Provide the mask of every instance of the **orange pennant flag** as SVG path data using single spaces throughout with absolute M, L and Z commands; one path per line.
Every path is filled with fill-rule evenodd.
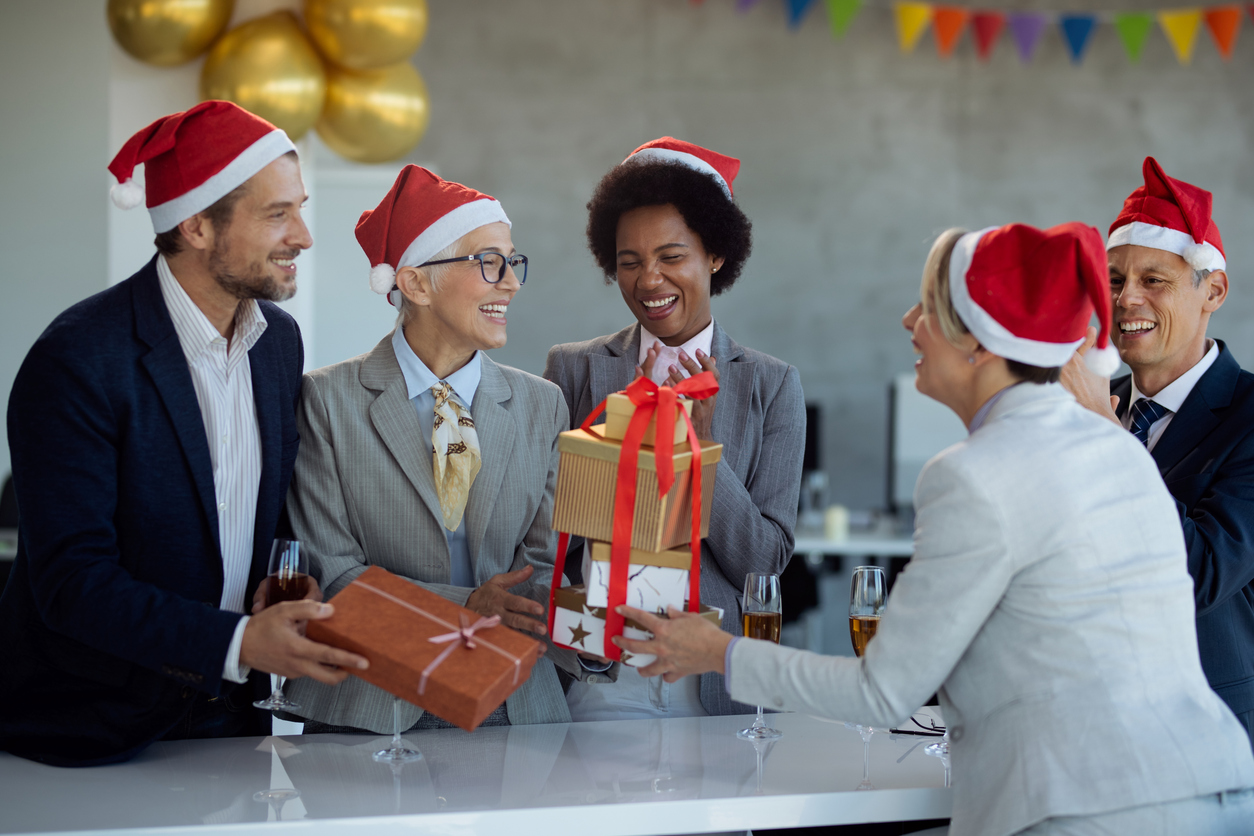
M 1205 22 L 1220 53 L 1224 60 L 1230 60 L 1241 21 L 1241 9 L 1239 5 L 1234 5 L 1211 7 L 1205 11 Z
M 947 58 L 951 56 L 960 37 L 970 18 L 970 13 L 966 8 L 951 6 L 936 6 L 933 12 L 933 29 L 938 53 L 941 58 Z
M 929 3 L 913 2 L 896 2 L 894 8 L 900 49 L 904 53 L 909 53 L 914 49 L 932 17 L 932 7 Z
M 1160 24 L 1173 48 L 1179 63 L 1187 66 L 1191 61 L 1197 33 L 1202 19 L 1202 11 L 1198 7 L 1161 11 L 1157 15 Z

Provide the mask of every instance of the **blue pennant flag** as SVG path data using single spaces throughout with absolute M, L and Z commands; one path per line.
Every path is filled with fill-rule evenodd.
M 795 29 L 799 27 L 804 16 L 813 2 L 813 0 L 786 0 L 788 15 L 788 26 Z
M 1059 23 L 1069 50 L 1073 64 L 1079 65 L 1093 30 L 1097 22 L 1097 16 L 1092 14 L 1068 14 L 1060 16 Z

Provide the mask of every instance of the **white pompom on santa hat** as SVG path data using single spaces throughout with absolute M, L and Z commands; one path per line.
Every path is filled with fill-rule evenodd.
M 954 246 L 949 265 L 951 302 L 962 321 L 985 349 L 1003 358 L 1038 367 L 1051 368 L 1064 366 L 1083 342 L 1091 319 L 1096 312 L 1100 330 L 1095 345 L 1084 354 L 1086 365 L 1096 373 L 1108 378 L 1119 368 L 1119 355 L 1110 343 L 1111 309 L 1107 263 L 1101 236 L 1097 229 L 1078 223 L 1069 223 L 1042 230 L 1020 223 L 964 234 Z
M 665 136 L 642 145 L 630 154 L 621 164 L 654 162 L 675 163 L 711 176 L 718 184 L 729 198 L 733 197 L 732 185 L 742 163 L 738 159 L 721 154 L 692 143 Z
M 1220 233 L 1212 218 L 1212 194 L 1204 189 L 1166 175 L 1160 164 L 1152 157 L 1146 157 L 1143 163 L 1144 184 L 1133 191 L 1125 201 L 1122 211 L 1109 230 L 1107 250 L 1127 244 L 1162 250 L 1180 255 L 1193 270 L 1227 270 Z
M 411 164 L 404 167 L 389 191 L 375 209 L 362 212 L 354 232 L 371 265 L 369 280 L 371 291 L 387 296 L 389 303 L 399 307 L 398 293 L 395 282 L 396 274 L 400 268 L 421 266 L 435 255 L 471 231 L 494 222 L 512 225 L 499 202 L 491 197 L 461 184 L 444 180 L 425 168 Z
M 164 233 L 206 209 L 280 157 L 296 148 L 282 129 L 230 102 L 209 99 L 186 111 L 162 117 L 136 133 L 123 146 L 108 167 L 119 183 L 110 190 L 113 203 L 123 209 L 135 208 L 146 201 L 155 233 Z M 145 166 L 145 186 L 141 186 L 132 179 L 136 167 Z

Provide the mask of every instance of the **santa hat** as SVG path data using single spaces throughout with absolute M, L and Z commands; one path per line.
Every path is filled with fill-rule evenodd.
M 110 190 L 113 202 L 122 209 L 131 209 L 146 201 L 156 234 L 174 229 L 178 224 L 206 209 L 281 156 L 296 149 L 284 131 L 228 101 L 207 100 L 186 111 L 162 117 L 129 138 L 108 167 L 119 183 Z M 132 180 L 135 167 L 144 163 L 146 187 Z
M 949 263 L 950 297 L 959 317 L 984 348 L 1005 358 L 1041 368 L 1063 367 L 1083 341 L 1091 318 L 1096 312 L 1100 327 L 1096 345 L 1085 354 L 1086 363 L 1095 373 L 1108 377 L 1120 366 L 1118 351 L 1110 344 L 1111 310 L 1107 261 L 1099 231 L 1091 227 L 1073 222 L 1042 230 L 1020 223 L 964 234 L 955 244 Z
M 396 273 L 401 267 L 421 265 L 471 231 L 496 221 L 511 225 L 498 200 L 458 183 L 443 180 L 427 169 L 412 164 L 404 166 L 391 188 L 376 209 L 363 212 L 356 226 L 356 238 L 371 262 L 370 287 L 375 293 L 386 294 L 394 307 L 400 302 L 393 294 Z
M 1220 232 L 1211 217 L 1212 197 L 1210 192 L 1166 175 L 1159 163 L 1153 157 L 1146 157 L 1143 164 L 1144 185 L 1135 189 L 1125 201 L 1121 213 L 1109 230 L 1107 249 L 1129 244 L 1163 250 L 1179 255 L 1195 270 L 1226 270 L 1226 264 Z
M 733 195 L 732 184 L 740 169 L 740 160 L 726 156 L 694 144 L 667 136 L 649 142 L 641 146 L 631 153 L 623 162 L 648 162 L 652 161 L 675 162 L 713 177 L 730 199 Z

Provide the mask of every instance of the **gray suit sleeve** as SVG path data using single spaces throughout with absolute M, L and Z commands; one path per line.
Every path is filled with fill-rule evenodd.
M 301 443 L 293 475 L 288 504 L 293 530 L 309 554 L 311 571 L 328 599 L 342 590 L 368 568 L 364 552 L 354 532 L 348 500 L 343 489 L 339 468 L 354 466 L 353 461 L 339 462 L 337 454 L 351 459 L 353 450 L 338 450 L 332 440 L 333 435 L 327 407 L 314 378 L 305 376 L 297 415 L 297 422 Z M 473 589 L 440 584 L 419 582 L 409 579 L 426 589 L 463 606 Z
M 710 553 L 727 579 L 737 590 L 741 590 L 746 574 L 753 572 L 781 573 L 792 555 L 804 449 L 806 419 L 803 393 L 797 370 L 790 365 L 781 384 L 765 409 L 759 457 L 746 482 L 742 482 L 736 473 L 726 462 L 720 461 L 716 475 L 709 533 L 706 540 Z

